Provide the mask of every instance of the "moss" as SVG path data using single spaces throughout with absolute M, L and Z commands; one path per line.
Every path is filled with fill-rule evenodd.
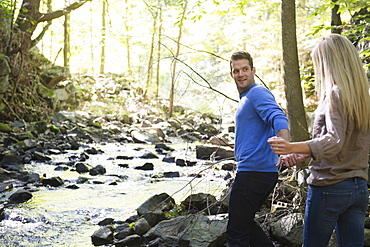
M 13 131 L 13 130 L 9 125 L 2 123 L 0 123 L 0 132 L 7 133 L 9 133 Z

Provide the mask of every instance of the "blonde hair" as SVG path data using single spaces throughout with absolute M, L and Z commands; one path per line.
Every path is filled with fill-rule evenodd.
M 366 74 L 362 66 L 362 62 L 356 49 L 352 43 L 345 37 L 337 34 L 332 34 L 327 36 L 323 37 L 322 41 L 316 46 L 312 53 L 315 70 L 316 84 L 318 87 L 321 97 L 326 91 L 329 102 L 332 102 L 330 98 L 331 94 L 331 89 L 335 84 L 339 88 L 341 104 L 343 107 L 344 114 L 347 114 L 350 119 L 353 119 L 358 129 L 365 132 L 370 130 L 370 104 L 369 85 Z

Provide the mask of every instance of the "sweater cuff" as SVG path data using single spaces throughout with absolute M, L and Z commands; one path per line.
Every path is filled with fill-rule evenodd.
M 274 125 L 275 134 L 282 129 L 286 129 L 289 130 L 288 121 L 282 120 L 278 121 L 276 121 Z

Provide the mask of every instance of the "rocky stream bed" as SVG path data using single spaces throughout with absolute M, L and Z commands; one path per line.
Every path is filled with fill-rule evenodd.
M 211 247 L 225 246 L 225 229 L 227 221 L 228 192 L 235 173 L 232 145 L 233 140 L 232 125 L 221 125 L 214 116 L 191 115 L 185 117 L 186 121 L 179 121 L 175 119 L 145 118 L 136 120 L 95 117 L 84 113 L 60 112 L 48 121 L 28 123 L 21 121 L 0 124 L 0 246 L 160 246 L 188 246 Z M 301 246 L 304 204 L 306 187 L 305 182 L 306 170 L 297 171 L 285 169 L 280 171 L 279 184 L 256 218 L 278 246 Z M 370 246 L 370 230 L 367 222 L 365 246 Z M 334 239 L 330 246 L 336 246 Z

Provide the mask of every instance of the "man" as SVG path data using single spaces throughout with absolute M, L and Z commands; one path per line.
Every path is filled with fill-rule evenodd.
M 253 65 L 253 60 L 250 54 L 246 52 L 241 51 L 232 54 L 230 62 L 231 76 L 235 81 L 240 97 L 239 105 L 236 113 L 235 138 L 235 156 L 237 163 L 237 173 L 231 191 L 229 205 L 229 219 L 226 234 L 229 247 L 241 247 L 256 246 L 261 247 L 274 246 L 262 229 L 254 220 L 256 212 L 260 209 L 267 198 L 276 185 L 278 177 L 278 171 L 276 166 L 278 158 L 272 151 L 267 141 L 270 137 L 277 136 L 290 141 L 290 136 L 288 128 L 288 121 L 283 111 L 277 104 L 271 92 L 265 88 L 255 83 L 254 77 L 256 69 Z

